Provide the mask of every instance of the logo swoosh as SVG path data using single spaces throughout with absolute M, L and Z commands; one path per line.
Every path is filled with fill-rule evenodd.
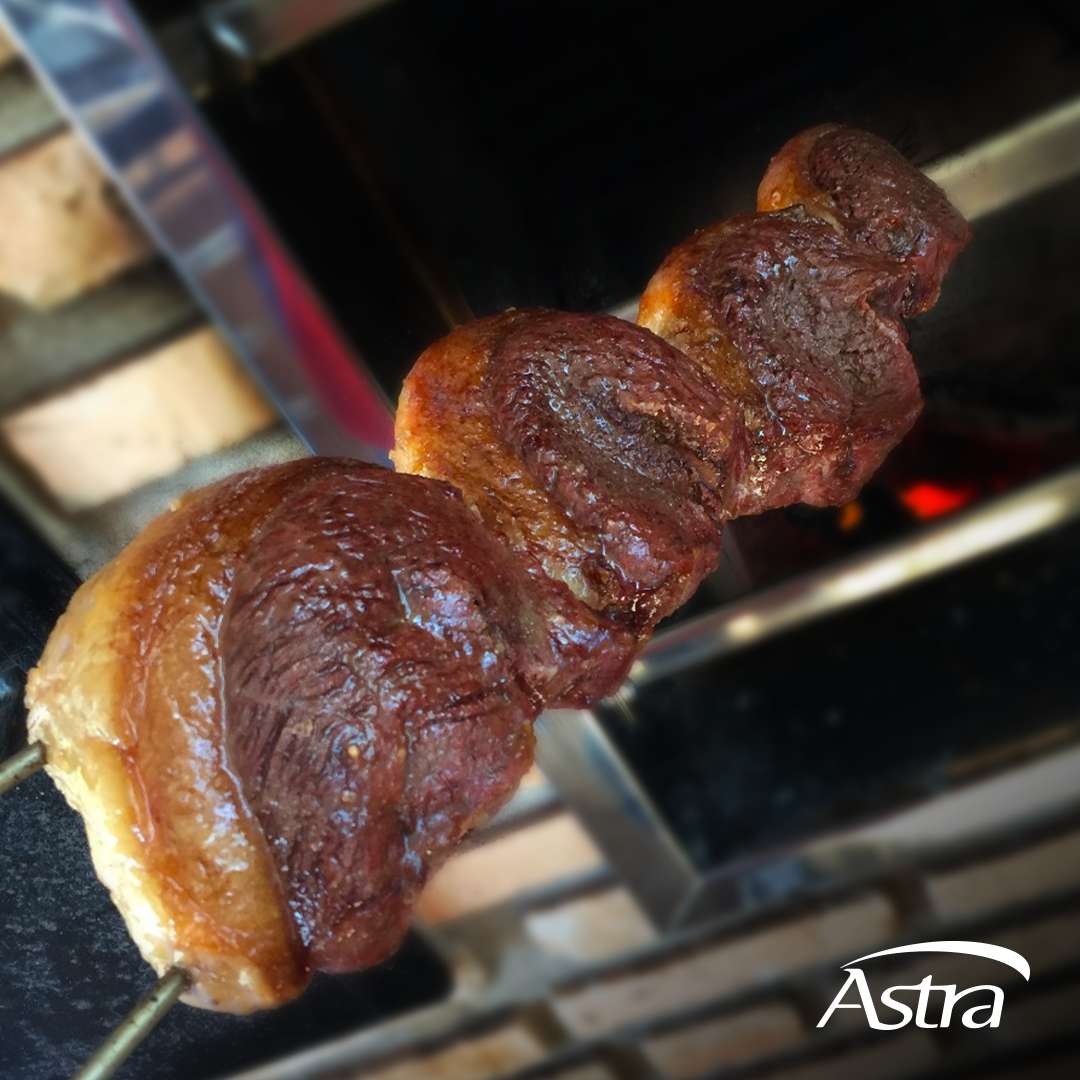
M 934 941 L 901 946 L 869 954 L 841 966 L 846 969 L 865 960 L 888 955 L 925 952 L 945 952 L 975 955 L 1001 962 L 1013 968 L 1023 976 L 1025 980 L 1030 980 L 1030 967 L 1025 958 L 1018 953 L 1005 947 L 970 941 Z

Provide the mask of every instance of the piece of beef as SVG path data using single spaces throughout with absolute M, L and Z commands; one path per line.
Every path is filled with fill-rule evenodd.
M 562 675 L 544 693 L 551 706 L 590 704 L 619 685 L 639 646 L 639 637 L 633 630 L 604 613 L 604 598 L 614 590 L 614 571 L 605 557 L 602 538 L 596 530 L 578 524 L 536 480 L 495 428 L 487 382 L 490 363 L 507 337 L 538 314 L 530 311 L 510 311 L 464 325 L 426 349 L 406 378 L 397 410 L 394 461 L 400 471 L 438 478 L 453 484 L 486 527 L 512 550 L 535 584 Z
M 921 405 L 917 375 L 906 346 L 907 334 L 898 314 L 908 283 L 907 271 L 899 262 L 848 240 L 832 227 L 798 209 L 739 216 L 703 229 L 673 251 L 647 286 L 639 311 L 639 321 L 686 353 L 740 402 L 749 446 L 742 472 L 733 478 L 726 507 L 731 516 L 751 514 L 797 502 L 826 505 L 850 500 L 913 423 Z
M 809 213 L 826 220 L 852 240 L 889 256 L 906 267 L 910 279 L 901 314 L 909 316 L 925 311 L 936 303 L 944 274 L 970 238 L 970 229 L 961 214 L 949 203 L 946 193 L 884 140 L 867 132 L 835 124 L 825 124 L 807 130 L 790 140 L 771 161 L 758 191 L 758 210 L 769 211 L 801 204 Z
M 398 947 L 424 876 L 510 795 L 531 760 L 533 721 L 543 704 L 588 704 L 615 688 L 656 621 L 686 598 L 716 561 L 724 519 L 801 500 L 821 504 L 849 500 L 916 418 L 920 396 L 899 313 L 929 304 L 966 231 L 905 163 L 866 136 L 829 127 L 788 145 L 775 174 L 827 194 L 802 207 L 738 217 L 703 230 L 673 252 L 645 290 L 638 328 L 604 316 L 512 311 L 461 328 L 426 351 L 406 381 L 398 414 L 396 463 L 412 477 L 345 460 L 315 459 L 243 474 L 184 497 L 75 594 L 28 685 L 30 732 L 47 747 L 49 770 L 86 821 L 96 868 L 113 893 L 142 952 L 160 973 L 179 964 L 191 978 L 187 1001 L 239 1013 L 280 1003 L 298 994 L 316 968 L 341 971 L 368 966 Z
M 716 567 L 725 517 L 724 501 L 730 473 L 738 471 L 745 449 L 736 399 L 679 351 L 644 329 L 610 316 L 538 311 L 519 323 L 500 341 L 489 362 L 486 385 L 494 430 L 525 465 L 531 477 L 575 523 L 600 537 L 607 575 L 601 605 L 604 613 L 642 633 L 686 601 L 706 574 Z
M 621 628 L 621 634 L 605 629 L 607 640 L 629 657 L 659 619 L 679 606 L 717 562 L 724 512 L 723 499 L 732 465 L 744 452 L 738 409 L 730 394 L 678 351 L 643 329 L 608 316 L 535 310 L 506 312 L 459 329 L 424 353 L 407 378 L 399 407 L 394 459 L 399 468 L 445 479 L 459 488 L 486 526 L 502 538 L 533 573 L 557 584 L 566 596 L 569 625 Z M 582 697 L 586 702 L 615 687 L 600 668 Z
M 532 724 L 541 704 L 532 686 L 547 679 L 549 639 L 530 597 L 531 585 L 509 552 L 489 534 L 448 485 L 352 462 L 323 465 L 252 537 L 233 586 L 219 644 L 225 691 L 227 759 L 266 837 L 286 900 L 314 969 L 347 971 L 365 967 L 393 953 L 407 930 L 412 905 L 428 872 L 444 859 L 467 830 L 493 813 L 512 792 L 531 762 Z

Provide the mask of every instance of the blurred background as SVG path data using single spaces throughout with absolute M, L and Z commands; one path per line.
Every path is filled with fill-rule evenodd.
M 246 1019 L 176 1008 L 119 1074 L 122 1078 L 278 1078 L 673 1080 L 710 1076 L 794 1079 L 1075 1077 L 1080 1063 L 1080 260 L 1080 13 L 1066 0 L 1007 5 L 907 3 L 900 11 L 844 2 L 784 16 L 679 0 L 660 5 L 410 0 L 0 1 L 0 619 L 0 757 L 24 744 L 23 683 L 70 592 L 180 493 L 241 469 L 319 451 L 386 462 L 393 400 L 419 351 L 471 316 L 535 305 L 635 316 L 637 295 L 667 252 L 699 226 L 749 208 L 770 155 L 802 127 L 837 119 L 883 135 L 940 183 L 972 222 L 975 238 L 949 275 L 939 305 L 909 328 L 927 404 L 919 423 L 854 503 L 824 511 L 800 506 L 733 523 L 720 568 L 659 634 L 620 693 L 591 713 L 548 713 L 540 724 L 537 765 L 512 803 L 431 881 L 406 948 L 378 970 L 321 981 L 291 1007 Z M 40 774 L 0 799 L 0 1073 L 15 1080 L 70 1075 L 152 981 L 90 866 L 80 824 Z M 871 985 L 996 984 L 1007 994 L 1001 1026 L 871 1030 L 856 1009 L 815 1027 L 846 978 L 840 964 L 905 943 L 960 939 L 1002 944 L 1029 960 L 1031 980 L 983 958 L 897 956 L 866 962 Z

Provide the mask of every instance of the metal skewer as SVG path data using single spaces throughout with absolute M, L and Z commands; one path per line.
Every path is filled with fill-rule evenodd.
M 108 1080 L 161 1020 L 188 986 L 188 976 L 181 968 L 172 968 L 162 977 L 151 991 L 144 996 L 81 1069 L 73 1076 L 71 1080 Z
M 36 741 L 0 763 L 0 795 L 2 795 L 38 770 L 44 765 L 46 756 L 44 744 Z

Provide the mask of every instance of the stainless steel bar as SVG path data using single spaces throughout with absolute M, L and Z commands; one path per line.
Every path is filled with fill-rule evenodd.
M 579 710 L 548 710 L 537 722 L 536 760 L 571 809 L 586 824 L 589 833 L 656 925 L 664 928 L 676 918 L 683 902 L 698 882 L 698 874 L 681 847 L 662 820 L 592 712 Z
M 654 637 L 631 669 L 622 695 L 632 696 L 634 689 L 753 644 L 800 625 L 957 566 L 969 560 L 1030 537 L 1080 516 L 1080 467 L 925 528 L 920 534 L 752 595 Z
M 926 174 L 944 189 L 953 203 L 968 220 L 974 220 L 1080 173 L 1080 99 L 1067 103 L 961 152 L 927 165 Z
M 929 163 L 924 168 L 926 175 L 943 188 L 952 202 L 968 220 L 972 221 L 1080 174 L 1080 98 L 1021 123 L 1010 130 L 956 153 Z M 634 296 L 608 309 L 608 313 L 632 321 L 636 319 L 640 296 Z
M 212 38 L 220 47 L 244 63 L 256 65 L 268 63 L 351 19 L 383 5 L 390 0 L 219 0 L 204 6 L 202 17 Z
M 386 464 L 394 433 L 389 402 L 357 357 L 353 355 L 257 206 L 236 179 L 230 164 L 132 12 L 119 0 L 0 0 L 0 18 L 62 111 L 80 131 L 138 217 L 308 446 L 316 452 L 349 455 Z
M 188 985 L 188 977 L 180 968 L 173 968 L 164 975 L 149 993 L 145 995 L 82 1068 L 73 1076 L 71 1080 L 108 1080 L 155 1027 L 177 1001 Z
M 1080 808 L 1080 749 L 1073 747 L 953 790 L 936 794 L 892 814 L 815 838 L 799 846 L 765 851 L 743 862 L 721 867 L 704 876 L 701 885 L 683 913 L 683 924 L 689 926 L 724 917 L 768 898 L 778 900 L 801 889 L 817 889 L 847 878 L 875 878 L 890 864 L 926 865 L 927 861 L 969 857 L 997 837 L 1008 835 L 1019 837 L 1052 822 L 1074 820 Z
M 0 795 L 4 794 L 44 766 L 46 757 L 44 745 L 36 741 L 0 763 Z

